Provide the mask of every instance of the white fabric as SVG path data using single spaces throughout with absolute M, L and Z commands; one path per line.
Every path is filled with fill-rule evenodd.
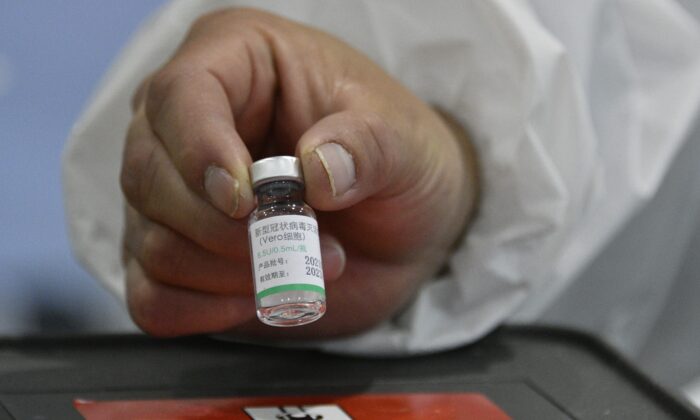
M 683 392 L 687 399 L 700 408 L 700 377 L 699 379 L 685 387 L 683 390 Z
M 503 321 L 528 322 L 541 319 L 631 216 L 655 195 L 666 171 L 686 137 L 700 101 L 700 33 L 697 23 L 675 4 L 661 0 L 585 0 L 564 2 L 499 0 L 449 1 L 209 1 L 175 0 L 141 30 L 118 59 L 74 129 L 64 155 L 64 185 L 73 245 L 83 264 L 113 292 L 124 299 L 123 271 L 119 259 L 119 242 L 123 226 L 122 201 L 118 180 L 121 152 L 129 119 L 129 97 L 141 79 L 159 66 L 178 45 L 191 21 L 203 12 L 228 5 L 248 5 L 263 8 L 335 34 L 363 52 L 425 100 L 449 111 L 467 128 L 476 143 L 483 172 L 483 195 L 479 215 L 461 248 L 450 258 L 451 273 L 424 285 L 412 306 L 394 319 L 357 337 L 317 344 L 330 351 L 371 354 L 404 354 L 440 350 L 475 340 Z M 634 284 L 635 278 L 622 276 L 615 281 Z M 566 315 L 551 317 L 566 323 Z M 660 283 L 662 295 L 669 288 Z

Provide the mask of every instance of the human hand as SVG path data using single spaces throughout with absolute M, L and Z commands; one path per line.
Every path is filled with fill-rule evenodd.
M 233 330 L 239 334 L 276 337 L 328 337 L 359 332 L 391 316 L 409 301 L 418 287 L 441 267 L 471 214 L 476 194 L 475 166 L 466 137 L 362 54 L 327 34 L 263 12 L 230 9 L 200 17 L 171 60 L 145 81 L 133 98 L 133 117 L 125 146 L 121 177 L 122 189 L 128 201 L 124 241 L 127 299 L 132 318 L 143 330 L 154 335 L 165 336 Z M 328 310 L 322 319 L 307 326 L 285 329 L 264 326 L 256 320 L 245 218 L 255 206 L 247 168 L 254 159 L 282 154 L 301 157 L 306 186 L 306 201 L 318 211 Z

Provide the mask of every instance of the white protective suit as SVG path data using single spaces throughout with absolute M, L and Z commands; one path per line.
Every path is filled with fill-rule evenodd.
M 502 322 L 548 321 L 591 328 L 631 355 L 639 355 L 674 285 L 676 271 L 694 227 L 700 200 L 700 171 L 681 170 L 681 190 L 671 194 L 674 203 L 650 224 L 639 222 L 642 233 L 618 235 L 632 217 L 655 197 L 674 158 L 688 137 L 700 99 L 700 32 L 697 24 L 682 8 L 666 0 L 586 0 L 559 2 L 543 0 L 405 1 L 200 1 L 173 1 L 141 29 L 113 66 L 74 129 L 64 155 L 64 185 L 73 245 L 82 263 L 114 293 L 124 298 L 124 273 L 119 260 L 123 201 L 118 182 L 123 144 L 130 117 L 129 98 L 139 82 L 172 55 L 193 20 L 206 11 L 230 5 L 251 5 L 328 31 L 362 51 L 424 100 L 447 110 L 468 129 L 477 147 L 483 173 L 483 194 L 480 213 L 461 247 L 451 257 L 449 275 L 424 284 L 413 304 L 399 316 L 358 337 L 317 344 L 330 351 L 375 354 L 405 354 L 445 349 L 475 340 Z M 615 259 L 616 251 L 629 259 Z M 698 163 L 698 146 L 692 150 Z

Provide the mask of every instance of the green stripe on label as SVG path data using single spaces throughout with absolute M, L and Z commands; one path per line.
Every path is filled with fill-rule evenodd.
M 319 286 L 308 284 L 289 284 L 269 288 L 259 293 L 255 296 L 259 299 L 265 298 L 264 297 L 278 293 L 290 291 L 312 291 L 320 294 L 325 296 L 325 289 Z

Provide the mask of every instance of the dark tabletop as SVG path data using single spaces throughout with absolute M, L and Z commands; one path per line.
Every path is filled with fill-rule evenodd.
M 0 418 L 81 418 L 72 405 L 73 399 L 116 400 L 253 396 L 322 395 L 434 392 L 481 393 L 515 419 L 603 418 L 618 419 L 700 419 L 694 409 L 655 384 L 598 340 L 578 332 L 542 327 L 503 327 L 476 344 L 437 354 L 406 358 L 363 358 L 336 356 L 308 350 L 293 350 L 223 342 L 206 337 L 197 337 L 163 340 L 136 335 L 118 336 L 0 339 Z

